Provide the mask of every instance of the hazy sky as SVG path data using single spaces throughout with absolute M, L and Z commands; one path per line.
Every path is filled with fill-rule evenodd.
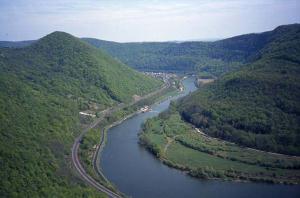
M 296 23 L 300 23 L 300 0 L 58 0 L 42 1 L 44 0 L 0 0 L 0 40 L 21 40 L 36 39 L 57 30 L 67 32 L 79 37 L 91 37 L 108 40 L 119 41 L 155 41 L 178 40 L 203 40 L 217 38 L 224 38 L 241 34 L 255 32 L 260 32 L 273 29 L 278 25 Z

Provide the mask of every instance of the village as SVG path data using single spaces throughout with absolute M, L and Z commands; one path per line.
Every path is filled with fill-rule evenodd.
M 171 78 L 175 78 L 178 76 L 175 74 L 171 73 L 155 72 L 143 72 L 145 75 L 160 79 L 164 81 L 165 82 L 166 82 Z

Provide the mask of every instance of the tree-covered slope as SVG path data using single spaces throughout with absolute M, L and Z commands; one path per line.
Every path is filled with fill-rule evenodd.
M 0 163 L 0 197 L 98 197 L 104 196 L 93 189 L 84 185 L 74 174 L 71 168 L 70 156 L 71 148 L 74 138 L 80 133 L 79 120 L 79 109 L 84 101 L 92 101 L 103 108 L 111 106 L 119 102 L 129 102 L 134 94 L 141 95 L 159 87 L 161 83 L 149 77 L 144 76 L 110 57 L 101 51 L 70 35 L 62 32 L 55 32 L 27 47 L 16 49 L 0 48 Z
M 132 67 L 141 70 L 171 71 L 192 72 L 206 72 L 216 76 L 238 69 L 243 65 L 252 61 L 257 58 L 259 51 L 268 44 L 280 37 L 283 32 L 287 31 L 292 32 L 297 29 L 299 25 L 291 25 L 281 26 L 272 31 L 256 34 L 250 34 L 238 36 L 214 42 L 184 42 L 180 43 L 170 42 L 162 42 L 126 43 L 120 43 L 105 41 L 89 38 L 83 38 L 83 40 L 93 45 L 106 51 L 113 56 Z
M 214 42 L 185 42 L 181 43 L 169 42 L 161 42 L 129 43 L 120 43 L 104 41 L 90 38 L 83 38 L 83 40 L 93 45 L 106 51 L 111 55 L 117 58 L 123 62 L 136 69 L 144 71 L 155 71 L 188 72 L 207 72 L 217 76 L 228 71 L 230 71 L 242 65 L 241 60 L 235 60 L 231 61 L 223 60 L 219 58 L 217 54 L 222 54 L 222 49 L 216 48 Z M 235 56 L 236 53 L 233 51 L 229 52 L 231 57 Z
M 272 40 L 258 52 L 253 62 L 247 65 L 238 71 L 226 75 L 210 85 L 205 86 L 198 91 L 183 99 L 179 104 L 178 108 L 184 119 L 200 128 L 206 133 L 210 135 L 235 142 L 245 146 L 256 148 L 268 151 L 290 154 L 295 155 L 300 155 L 300 82 L 299 78 L 300 74 L 300 25 L 288 26 L 280 27 L 275 30 Z
M 92 38 L 83 38 L 81 39 L 96 47 L 104 50 L 112 56 L 133 68 L 144 71 L 166 71 L 189 72 L 200 72 L 209 73 L 210 75 L 219 76 L 238 69 L 244 65 L 258 58 L 260 50 L 280 36 L 285 31 L 292 31 L 298 28 L 296 23 L 292 25 L 281 26 L 271 31 L 255 34 L 247 34 L 234 37 L 213 42 L 163 42 L 152 42 L 122 43 L 100 40 Z M 7 42 L 0 42 L 0 47 L 11 47 L 9 48 L 22 47 L 30 45 L 35 41 Z

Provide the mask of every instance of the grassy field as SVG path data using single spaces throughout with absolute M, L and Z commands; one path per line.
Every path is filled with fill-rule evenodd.
M 196 133 L 192 132 L 178 137 L 176 140 L 185 146 L 196 150 L 220 157 L 221 158 L 229 159 L 233 161 L 237 161 L 252 165 L 257 165 L 267 167 L 279 168 L 292 169 L 298 169 L 300 166 L 300 162 L 299 157 L 291 157 L 284 155 L 279 155 L 271 154 L 267 152 L 260 152 L 257 150 L 255 150 L 238 146 L 235 144 L 217 139 L 212 138 L 203 134 Z
M 158 117 L 148 120 L 144 125 L 143 132 L 140 136 L 141 143 L 147 146 L 147 148 L 167 164 L 173 167 L 188 171 L 189 175 L 202 178 L 218 178 L 240 180 L 261 181 L 275 183 L 300 183 L 300 158 L 290 156 L 274 154 L 251 149 L 239 146 L 235 144 L 207 136 L 192 126 L 183 121 L 178 113 L 174 111 L 170 110 L 163 113 Z

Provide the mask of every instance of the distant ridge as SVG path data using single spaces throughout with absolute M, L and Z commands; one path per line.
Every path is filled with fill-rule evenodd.
M 28 40 L 24 41 L 0 41 L 0 47 L 15 48 L 25 47 L 30 45 L 34 43 L 35 42 L 37 41 L 35 40 Z
M 83 38 L 81 39 L 96 47 L 102 49 L 112 56 L 133 68 L 144 71 L 171 71 L 182 72 L 203 73 L 207 73 L 214 76 L 219 76 L 231 71 L 237 70 L 259 55 L 259 51 L 273 39 L 281 30 L 294 28 L 300 25 L 298 24 L 292 24 L 290 25 L 283 25 L 276 28 L 274 30 L 261 33 L 255 33 L 242 35 L 220 40 L 207 42 L 208 41 L 192 41 L 150 42 L 137 42 L 121 43 L 90 38 Z M 0 42 L 0 47 L 23 47 L 33 43 L 4 42 Z
M 293 24 L 280 26 L 271 31 L 260 33 L 247 34 L 233 37 L 212 42 L 195 41 L 179 42 L 155 42 L 133 43 L 122 43 L 110 42 L 88 38 L 82 38 L 87 42 L 106 51 L 113 56 L 132 67 L 139 70 L 154 71 L 169 71 L 201 73 L 207 73 L 214 76 L 219 76 L 231 71 L 237 70 L 257 57 L 261 49 L 281 34 L 281 31 L 286 31 L 297 28 L 300 24 Z

